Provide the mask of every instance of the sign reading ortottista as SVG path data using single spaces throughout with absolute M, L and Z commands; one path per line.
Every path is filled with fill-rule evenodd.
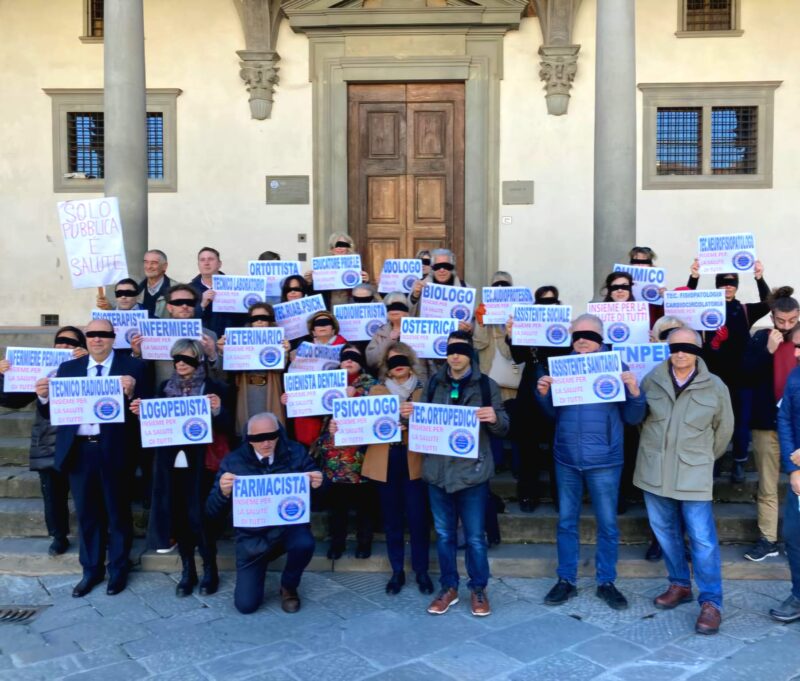
M 139 321 L 148 320 L 148 312 L 145 310 L 105 310 L 93 309 L 91 312 L 91 319 L 105 319 L 110 321 L 114 327 L 114 331 L 116 335 L 113 347 L 116 349 L 128 349 L 131 347 L 130 342 L 133 337 L 139 333 L 138 328 Z
M 73 350 L 18 347 L 7 347 L 5 358 L 12 366 L 4 375 L 3 391 L 8 393 L 17 392 L 34 392 L 36 383 L 40 378 L 49 377 L 54 377 L 60 364 L 73 358 Z
M 598 316 L 604 323 L 604 341 L 609 344 L 636 343 L 647 343 L 649 339 L 649 314 L 648 303 L 641 301 L 632 302 L 611 302 L 591 303 L 587 304 L 587 312 Z
M 346 371 L 342 370 L 299 373 L 284 373 L 284 388 L 288 397 L 287 406 L 287 417 L 319 415 L 332 413 L 333 407 L 333 400 L 345 397 L 347 385 Z
M 139 412 L 142 447 L 153 447 L 179 445 L 194 445 L 212 442 L 212 432 L 210 399 L 206 396 L 180 397 L 140 400 Z
M 726 234 L 702 236 L 698 237 L 698 248 L 699 270 L 701 274 L 734 273 L 753 272 L 756 259 L 755 242 L 753 233 L 738 233 L 734 234 Z
M 300 274 L 300 265 L 299 261 L 248 261 L 248 274 L 252 277 L 265 277 L 267 281 L 266 294 L 269 298 L 279 298 L 281 293 L 281 283 L 287 277 L 294 274 Z
M 381 303 L 363 303 L 357 304 L 334 305 L 333 312 L 340 324 L 340 334 L 350 342 L 359 341 L 369 341 L 377 330 L 386 323 L 386 307 Z
M 333 401 L 333 417 L 337 426 L 335 441 L 336 447 L 400 442 L 401 436 L 399 425 L 399 398 L 394 395 L 381 395 L 338 399 Z
M 233 502 L 233 523 L 235 527 L 251 528 L 303 524 L 310 521 L 310 504 L 309 500 L 310 480 L 306 472 L 257 476 L 237 476 L 234 481 L 232 494 Z
M 202 323 L 200 319 L 148 319 L 138 322 L 139 333 L 142 337 L 141 351 L 143 359 L 164 360 L 171 360 L 170 351 L 175 342 L 181 339 L 202 340 Z
M 49 386 L 50 423 L 55 426 L 90 424 L 121 423 L 125 421 L 125 409 L 121 378 L 117 376 L 89 378 L 82 377 L 68 378 L 51 378 Z
M 721 289 L 707 290 L 667 291 L 664 295 L 664 309 L 665 315 L 678 318 L 691 328 L 700 331 L 715 330 L 726 323 L 726 313 L 725 292 Z
M 226 328 L 225 333 L 225 341 L 223 357 L 223 369 L 227 371 L 250 371 L 283 370 L 285 361 L 283 342 L 284 336 L 284 330 L 279 327 L 248 327 L 244 328 Z
M 266 294 L 267 281 L 265 277 L 253 276 L 246 277 L 242 276 L 212 275 L 212 287 L 216 293 L 212 303 L 212 311 L 217 312 L 240 313 L 247 312 L 250 305 L 257 303 L 264 302 Z
M 523 346 L 568 347 L 571 340 L 569 329 L 572 313 L 572 306 L 548 305 L 515 305 L 513 309 L 512 344 Z
M 479 408 L 421 403 L 414 403 L 412 414 L 409 421 L 409 449 L 416 452 L 473 459 L 478 458 L 480 424 L 476 415 Z
M 452 318 L 458 321 L 471 321 L 475 304 L 476 289 L 463 287 L 427 283 L 422 290 L 420 306 L 420 316 L 430 318 Z
M 458 328 L 458 321 L 454 319 L 430 319 L 410 317 L 403 317 L 401 321 L 401 331 L 400 340 L 414 349 L 419 358 L 436 359 L 446 358 L 448 335 Z
M 621 378 L 622 368 L 620 352 L 596 352 L 583 354 L 573 354 L 561 357 L 550 357 L 548 361 L 550 374 L 554 380 L 551 386 L 553 405 L 557 407 L 569 405 L 614 402 L 624 401 L 626 397 L 624 385 Z
M 661 289 L 665 287 L 666 273 L 663 268 L 630 265 L 626 264 L 614 264 L 613 272 L 625 272 L 630 274 L 633 280 L 633 285 L 632 294 L 635 300 L 657 305 L 662 305 L 663 301 Z
M 315 290 L 332 290 L 351 289 L 361 283 L 362 279 L 361 256 L 357 254 L 353 255 L 332 255 L 312 258 L 313 285 Z
M 274 305 L 276 323 L 283 328 L 287 339 L 292 340 L 309 334 L 306 323 L 307 319 L 315 313 L 326 309 L 322 295 L 318 294 Z

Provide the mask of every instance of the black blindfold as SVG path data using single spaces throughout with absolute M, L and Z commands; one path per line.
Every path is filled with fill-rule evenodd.
M 200 361 L 197 357 L 181 354 L 177 354 L 172 357 L 173 364 L 177 364 L 178 362 L 182 362 L 185 364 L 196 368 L 200 365 Z
M 115 298 L 128 297 L 138 297 L 138 292 L 133 290 L 127 289 L 121 290 L 115 290 Z
M 387 360 L 387 368 L 390 370 L 401 367 L 410 367 L 411 366 L 409 358 L 404 355 L 392 355 Z
M 349 243 L 345 241 L 336 241 L 334 245 L 335 248 L 352 248 L 352 244 Z
M 274 322 L 275 320 L 274 315 L 262 314 L 257 315 L 252 315 L 248 318 L 250 322 Z
M 701 348 L 691 343 L 669 343 L 670 354 L 675 354 L 681 352 L 697 356 L 701 356 Z
M 255 442 L 263 442 L 278 439 L 279 435 L 279 431 L 275 430 L 277 431 L 254 434 L 248 433 L 246 437 L 247 441 L 252 443 Z
M 333 327 L 334 325 L 331 319 L 326 317 L 322 317 L 314 320 L 312 324 L 312 328 L 322 327 L 326 327 L 328 326 Z
M 89 331 L 85 333 L 85 338 L 95 338 L 114 339 L 116 336 L 114 332 L 108 331 Z
M 408 312 L 410 308 L 405 304 L 401 302 L 393 302 L 387 306 L 387 311 L 399 311 Z
M 370 295 L 366 296 L 357 296 L 353 295 L 352 297 L 353 303 L 360 304 L 371 303 L 373 300 L 373 296 Z
M 442 270 L 452 271 L 456 268 L 452 263 L 446 262 L 441 262 L 443 263 L 438 263 L 431 266 L 433 271 Z
M 455 354 L 463 355 L 468 357 L 472 357 L 472 347 L 468 343 L 460 342 L 452 343 L 447 346 L 447 356 Z
M 343 362 L 349 360 L 363 366 L 364 359 L 362 355 L 358 352 L 354 350 L 346 350 L 341 353 L 340 358 L 340 362 Z
M 587 330 L 585 331 L 574 331 L 572 334 L 572 344 L 582 339 L 591 341 L 599 344 L 603 344 L 603 337 L 595 331 Z
M 71 347 L 81 347 L 81 343 L 77 340 L 73 338 L 64 336 L 57 336 L 54 341 L 54 345 L 67 345 Z

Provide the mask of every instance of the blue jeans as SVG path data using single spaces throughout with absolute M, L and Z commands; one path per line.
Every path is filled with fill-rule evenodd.
M 684 587 L 691 587 L 691 577 L 688 563 L 686 559 L 681 522 L 682 517 L 689 540 L 694 576 L 699 591 L 698 600 L 700 604 L 708 602 L 721 610 L 723 598 L 720 553 L 711 501 L 680 501 L 645 492 L 644 497 L 651 527 L 661 545 L 670 583 Z
M 784 512 L 783 533 L 786 552 L 790 568 L 792 584 L 792 593 L 796 599 L 800 599 L 800 510 L 798 506 L 800 498 L 789 489 L 787 493 Z
M 571 583 L 576 584 L 580 548 L 578 532 L 584 485 L 584 481 L 590 493 L 593 510 L 597 521 L 596 578 L 598 585 L 615 581 L 619 538 L 617 523 L 617 505 L 622 465 L 616 466 L 583 470 L 563 465 L 556 461 L 555 466 L 559 500 L 559 518 L 557 530 L 558 577 Z
M 457 526 L 460 517 L 464 532 L 466 543 L 466 567 L 469 578 L 468 586 L 470 590 L 486 587 L 489 576 L 488 549 L 485 531 L 485 512 L 488 495 L 488 481 L 481 484 L 450 493 L 432 483 L 428 487 L 431 506 L 437 537 L 437 550 L 441 576 L 440 583 L 443 589 L 458 589 L 459 581 L 457 566 Z

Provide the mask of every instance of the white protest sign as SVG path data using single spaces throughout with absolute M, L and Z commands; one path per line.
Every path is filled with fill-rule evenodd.
M 339 333 L 350 342 L 359 341 L 369 341 L 377 330 L 381 328 L 387 321 L 386 308 L 383 303 L 364 303 L 360 304 L 351 304 L 337 305 L 333 306 L 333 312 L 339 323 L 340 327 Z
M 198 319 L 148 319 L 139 321 L 139 333 L 142 337 L 141 351 L 143 359 L 162 360 L 171 360 L 170 350 L 176 341 L 181 339 L 202 340 L 202 321 Z
M 512 344 L 521 346 L 568 347 L 572 344 L 569 330 L 572 314 L 572 307 L 560 305 L 515 305 L 513 309 Z
M 65 246 L 67 263 L 70 273 L 73 288 L 89 288 L 115 284 L 121 279 L 129 277 L 124 247 L 118 201 L 114 196 L 96 199 L 64 201 L 58 203 L 58 214 Z
M 649 332 L 650 328 L 648 303 L 641 301 L 632 302 L 613 302 L 591 303 L 587 304 L 587 312 L 597 316 L 604 322 L 604 342 L 611 344 L 633 344 L 649 342 Z
M 723 289 L 707 290 L 667 291 L 664 296 L 664 312 L 666 316 L 672 316 L 678 318 L 691 328 L 700 331 L 715 330 L 724 325 L 726 321 L 726 312 L 725 293 Z
M 699 270 L 700 274 L 735 273 L 753 272 L 756 259 L 755 242 L 753 233 L 736 233 L 730 234 L 699 236 L 698 241 L 698 250 Z
M 50 423 L 55 426 L 113 423 L 123 423 L 125 419 L 125 408 L 123 391 L 120 376 L 88 378 L 84 377 L 50 379 L 49 390 Z
M 399 398 L 394 395 L 379 395 L 338 399 L 333 401 L 333 418 L 337 426 L 334 443 L 337 447 L 388 443 L 401 441 L 401 432 L 399 428 Z
M 549 372 L 553 379 L 551 387 L 553 405 L 557 407 L 570 405 L 604 403 L 625 401 L 626 397 L 625 388 L 621 378 L 622 366 L 620 353 L 611 351 L 580 354 L 573 354 L 565 356 L 548 358 Z
M 223 356 L 223 370 L 228 371 L 250 371 L 283 370 L 285 362 L 285 355 L 282 343 L 284 338 L 284 330 L 279 327 L 248 327 L 246 328 L 226 328 L 225 333 L 225 342 Z
M 246 313 L 250 305 L 265 301 L 267 281 L 265 277 L 261 277 L 218 275 L 212 275 L 212 287 L 215 293 L 212 303 L 213 312 L 234 313 Z
M 331 414 L 333 400 L 346 397 L 347 379 L 345 370 L 333 370 L 329 371 L 300 373 L 284 373 L 284 389 L 288 396 L 287 409 L 287 416 L 292 417 Z
M 266 291 L 267 298 L 279 298 L 281 294 L 281 283 L 287 277 L 294 274 L 300 274 L 300 261 L 262 261 L 248 261 L 248 275 L 252 277 L 265 277 L 267 282 Z
M 647 344 L 623 345 L 613 345 L 613 350 L 619 352 L 623 362 L 636 377 L 638 384 L 654 368 L 668 358 L 670 354 L 668 343 L 649 343 Z
M 484 306 L 483 323 L 487 325 L 496 324 L 505 325 L 508 319 L 512 314 L 513 306 L 521 304 L 532 304 L 534 300 L 531 290 L 526 287 L 482 287 L 482 302 Z
M 480 425 L 477 415 L 478 407 L 471 407 L 418 403 L 414 403 L 412 414 L 409 420 L 409 450 L 421 453 L 451 456 L 470 459 L 477 459 L 479 451 L 479 433 Z
M 332 290 L 351 289 L 361 283 L 362 279 L 361 255 L 355 254 L 353 255 L 332 255 L 312 258 L 312 269 L 313 285 L 315 290 Z
M 387 259 L 384 262 L 379 282 L 378 291 L 383 293 L 394 292 L 402 292 L 407 293 L 411 292 L 416 281 L 422 278 L 422 261 L 418 259 Z
M 461 321 L 469 322 L 472 318 L 475 304 L 476 289 L 457 286 L 450 286 L 431 283 L 427 283 L 422 290 L 420 305 L 420 316 L 427 318 L 451 318 Z
M 340 356 L 343 345 L 329 345 L 306 342 L 302 342 L 296 349 L 295 357 L 290 364 L 288 368 L 289 372 L 326 371 L 340 368 Z
M 114 331 L 116 335 L 113 347 L 115 349 L 128 349 L 131 347 L 130 342 L 133 337 L 139 333 L 137 322 L 148 319 L 148 314 L 147 310 L 105 310 L 93 309 L 91 312 L 91 319 L 105 319 L 111 322 L 114 327 Z
M 666 271 L 662 268 L 642 266 L 637 266 L 626 264 L 615 264 L 613 268 L 613 272 L 625 272 L 631 275 L 633 280 L 632 295 L 638 301 L 643 301 L 650 304 L 659 305 L 663 305 L 663 300 L 660 290 L 666 286 Z
M 152 447 L 212 443 L 212 432 L 210 399 L 206 396 L 189 396 L 183 397 L 144 399 L 140 401 L 139 414 L 142 447 Z
M 326 309 L 322 294 L 305 297 L 283 303 L 274 304 L 276 323 L 283 328 L 287 339 L 292 340 L 308 335 L 307 319 L 315 313 Z
M 251 528 L 303 524 L 310 522 L 310 479 L 306 472 L 257 476 L 237 476 L 233 484 L 233 526 L 241 528 Z
M 11 367 L 4 375 L 3 391 L 7 393 L 18 392 L 35 392 L 35 384 L 40 378 L 49 377 L 54 377 L 60 364 L 73 358 L 73 350 L 41 348 L 15 347 L 9 346 L 6 350 L 5 359 L 10 362 Z
M 426 359 L 444 359 L 447 355 L 447 341 L 449 334 L 458 329 L 458 321 L 454 319 L 430 319 L 410 317 L 402 317 L 401 322 L 401 333 L 400 338 L 401 342 L 408 344 L 416 353 L 419 358 Z

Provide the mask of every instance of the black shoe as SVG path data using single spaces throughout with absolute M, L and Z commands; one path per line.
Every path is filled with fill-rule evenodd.
M 557 583 L 553 586 L 544 599 L 544 603 L 547 605 L 559 605 L 564 603 L 577 595 L 577 589 L 575 585 L 563 579 L 559 579 Z
M 787 623 L 793 622 L 800 619 L 800 599 L 795 598 L 792 594 L 777 608 L 774 608 L 769 611 L 769 615 L 774 619 L 780 622 Z
M 51 556 L 56 556 L 61 555 L 66 552 L 70 545 L 69 540 L 65 537 L 55 537 L 52 542 L 48 549 L 48 554 Z
M 645 553 L 645 560 L 652 562 L 656 562 L 662 559 L 663 555 L 663 551 L 660 544 L 657 539 L 653 538 Z
M 327 558 L 331 560 L 337 560 L 342 557 L 343 552 L 343 548 L 332 546 L 327 550 Z
M 405 574 L 403 570 L 398 572 L 393 572 L 392 575 L 385 588 L 387 594 L 395 595 L 399 593 L 405 584 Z
M 756 544 L 744 554 L 744 557 L 750 561 L 759 562 L 769 557 L 775 557 L 780 555 L 778 544 L 770 541 L 764 537 L 760 537 Z
M 613 582 L 610 582 L 597 586 L 596 595 L 604 601 L 611 608 L 615 610 L 623 610 L 628 608 L 628 604 L 627 600 L 624 596 L 615 586 Z
M 368 559 L 371 555 L 371 543 L 362 543 L 357 545 L 355 556 L 358 559 Z
M 745 482 L 745 462 L 734 461 L 731 473 L 731 482 L 734 484 L 741 484 Z
M 80 582 L 73 588 L 72 597 L 77 598 L 83 597 L 90 593 L 95 586 L 103 582 L 104 578 L 103 576 L 90 576 L 84 575 Z
M 199 585 L 199 593 L 202 595 L 211 595 L 217 592 L 219 587 L 219 575 L 217 565 L 215 559 L 210 562 L 204 562 L 203 567 L 203 575 Z
M 416 576 L 416 580 L 420 593 L 425 594 L 432 594 L 434 590 L 434 586 L 427 572 L 419 572 Z
M 182 558 L 182 571 L 181 578 L 176 587 L 176 596 L 181 597 L 185 597 L 190 596 L 193 592 L 194 588 L 198 583 L 198 577 L 193 555 L 191 558 Z
M 617 511 L 618 515 L 623 515 L 627 512 L 628 508 L 628 500 L 621 495 L 618 498 L 618 506 Z
M 525 497 L 519 499 L 519 511 L 526 513 L 533 513 L 538 505 L 538 500 L 530 498 Z
M 111 596 L 121 593 L 127 587 L 127 572 L 121 572 L 121 573 L 110 578 L 107 586 L 106 593 Z

